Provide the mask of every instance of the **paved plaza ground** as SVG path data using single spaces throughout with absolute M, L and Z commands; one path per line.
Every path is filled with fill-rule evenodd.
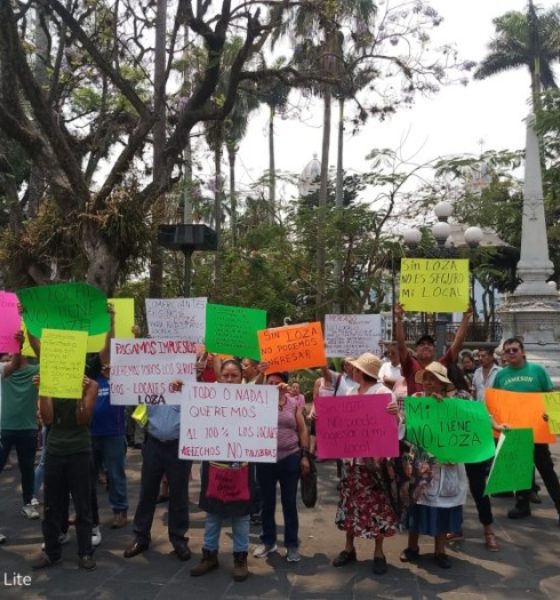
M 190 562 L 182 563 L 172 553 L 166 534 L 167 504 L 159 505 L 154 521 L 153 541 L 149 551 L 132 559 L 123 559 L 122 552 L 132 538 L 132 526 L 117 531 L 109 528 L 111 513 L 103 488 L 99 487 L 103 542 L 96 551 L 97 568 L 93 573 L 77 569 L 75 536 L 72 528 L 72 542 L 64 547 L 63 564 L 42 572 L 32 572 L 30 564 L 40 551 L 41 538 L 40 521 L 28 521 L 20 515 L 19 471 L 16 466 L 0 475 L 0 528 L 10 539 L 0 548 L 0 599 L 107 600 L 232 600 L 236 599 L 289 600 L 427 599 L 458 600 L 498 599 L 519 600 L 537 598 L 560 599 L 560 529 L 556 512 L 545 491 L 540 492 L 544 503 L 533 506 L 533 517 L 514 523 L 505 517 L 512 499 L 493 499 L 496 530 L 503 551 L 493 554 L 485 550 L 472 499 L 465 508 L 465 541 L 451 544 L 449 551 L 454 566 L 449 570 L 442 570 L 434 564 L 432 539 L 421 538 L 421 560 L 416 564 L 399 563 L 398 554 L 407 544 L 403 533 L 386 541 L 389 570 L 385 576 L 376 576 L 371 572 L 373 543 L 360 540 L 358 544 L 358 562 L 338 570 L 330 562 L 343 547 L 344 537 L 333 525 L 337 495 L 334 463 L 320 463 L 320 501 L 315 509 L 299 508 L 302 562 L 288 565 L 281 552 L 263 560 L 250 557 L 250 578 L 241 584 L 232 582 L 231 532 L 226 528 L 223 533 L 220 569 L 200 578 L 189 577 L 190 568 L 199 560 L 205 514 L 198 509 L 198 467 L 191 488 L 191 516 L 190 545 L 194 554 Z M 132 518 L 138 497 L 141 454 L 131 449 L 129 456 L 129 490 Z M 32 577 L 28 587 L 6 585 L 13 581 L 14 574 Z M 251 528 L 251 550 L 259 543 L 259 528 Z M 560 448 L 556 445 L 553 452 L 560 468 Z

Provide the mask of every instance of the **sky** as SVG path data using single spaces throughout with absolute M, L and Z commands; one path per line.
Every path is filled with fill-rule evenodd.
M 348 125 L 345 140 L 345 170 L 363 172 L 368 168 L 367 154 L 374 148 L 400 148 L 404 157 L 420 164 L 442 156 L 470 153 L 477 154 L 482 150 L 519 149 L 525 145 L 525 128 L 523 120 L 529 112 L 530 78 L 526 68 L 498 75 L 483 81 L 470 81 L 466 87 L 459 84 L 443 87 L 436 95 L 418 98 L 412 108 L 405 108 L 386 121 L 370 120 L 357 135 L 352 136 Z M 445 20 L 431 38 L 438 44 L 454 42 L 461 58 L 478 62 L 487 54 L 487 45 L 494 33 L 492 19 L 510 10 L 525 10 L 527 0 L 431 0 L 431 4 Z M 276 169 L 299 174 L 316 153 L 320 157 L 322 112 L 320 102 L 306 112 L 303 121 L 276 119 Z M 268 166 L 267 118 L 263 110 L 252 119 L 248 135 L 242 143 L 238 160 L 238 178 L 243 188 L 259 178 Z M 336 108 L 333 104 L 333 134 L 331 140 L 330 165 L 334 167 L 336 160 Z M 558 0 L 539 0 L 536 5 L 546 9 L 558 4 Z

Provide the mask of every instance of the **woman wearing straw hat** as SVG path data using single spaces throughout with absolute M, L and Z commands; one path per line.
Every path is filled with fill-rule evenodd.
M 464 464 L 441 464 L 431 458 L 432 477 L 428 484 L 424 487 L 409 514 L 409 523 L 408 546 L 400 555 L 401 562 L 409 562 L 419 558 L 419 549 L 418 542 L 420 534 L 433 536 L 435 544 L 434 558 L 439 567 L 446 569 L 452 566 L 446 552 L 446 537 L 448 533 L 461 531 L 463 516 L 462 507 L 466 500 L 467 480 Z M 415 395 L 433 397 L 443 402 L 445 397 L 452 395 L 453 385 L 449 379 L 446 367 L 438 362 L 432 362 L 416 374 L 417 382 L 423 385 L 424 392 Z
M 355 561 L 357 557 L 354 542 L 355 537 L 375 540 L 373 572 L 380 575 L 387 572 L 387 564 L 383 549 L 384 538 L 395 534 L 399 520 L 392 503 L 389 492 L 390 485 L 386 478 L 386 458 L 362 458 L 344 461 L 339 500 L 335 522 L 340 529 L 346 532 L 346 547 L 333 561 L 334 567 L 340 567 Z M 392 395 L 391 390 L 377 380 L 381 362 L 378 357 L 370 353 L 364 353 L 355 360 L 349 361 L 353 368 L 353 379 L 357 385 L 350 393 L 364 395 L 387 394 Z M 387 406 L 387 411 L 399 419 L 397 403 L 393 399 Z

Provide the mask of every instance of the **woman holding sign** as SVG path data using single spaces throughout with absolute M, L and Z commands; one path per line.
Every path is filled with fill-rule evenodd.
M 409 562 L 419 558 L 419 549 L 418 542 L 420 534 L 433 536 L 435 541 L 434 557 L 437 565 L 445 569 L 452 567 L 446 552 L 446 539 L 448 533 L 460 532 L 462 527 L 463 513 L 462 507 L 466 500 L 467 480 L 464 464 L 441 464 L 430 457 L 432 476 L 430 481 L 421 490 L 417 500 L 409 514 L 409 523 L 408 546 L 400 555 L 401 562 Z M 446 396 L 452 395 L 453 385 L 448 377 L 447 370 L 441 363 L 434 361 L 416 374 L 417 382 L 422 384 L 424 392 L 415 395 L 435 398 L 444 403 Z
M 339 529 L 346 531 L 346 547 L 333 561 L 334 567 L 341 567 L 357 559 L 354 541 L 356 537 L 375 540 L 373 572 L 380 575 L 387 572 L 387 564 L 383 549 L 384 538 L 395 534 L 399 520 L 392 503 L 390 492 L 391 484 L 387 476 L 387 460 L 380 458 L 365 458 L 344 460 L 339 502 L 335 521 Z M 383 384 L 378 382 L 379 371 L 382 364 L 378 357 L 370 353 L 364 353 L 353 361 L 349 361 L 353 368 L 353 380 L 358 384 L 349 394 L 368 395 L 382 394 L 392 396 L 391 390 Z M 397 403 L 393 399 L 387 406 L 387 411 L 399 420 Z
M 247 562 L 249 543 L 250 518 L 256 478 L 253 464 L 236 462 L 232 463 L 201 462 L 201 489 L 199 507 L 207 512 L 201 562 L 190 570 L 191 576 L 201 576 L 219 567 L 218 551 L 222 520 L 231 518 L 233 539 L 233 556 L 234 560 L 233 579 L 237 581 L 245 581 L 249 574 Z M 231 359 L 221 363 L 218 382 L 230 384 L 241 384 L 243 376 L 241 363 Z

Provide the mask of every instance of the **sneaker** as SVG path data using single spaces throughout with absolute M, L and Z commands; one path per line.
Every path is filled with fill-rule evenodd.
M 102 537 L 99 526 L 97 526 L 92 528 L 92 540 L 91 542 L 94 547 L 98 546 L 101 542 L 102 541 Z M 85 568 L 87 567 L 82 567 Z
M 111 528 L 114 529 L 118 529 L 126 526 L 128 522 L 127 516 L 127 512 L 122 512 L 118 513 L 114 513 L 114 515 L 113 519 L 111 523 Z
M 298 550 L 299 549 L 295 547 L 291 547 L 287 549 L 286 558 L 287 562 L 291 562 L 293 563 L 298 562 L 301 560 L 301 556 Z
M 32 506 L 36 507 L 40 505 L 40 503 L 38 499 L 34 497 L 31 500 L 31 506 Z
M 94 570 L 96 567 L 96 563 L 94 559 L 91 555 L 83 555 L 85 556 L 79 558 L 78 560 L 78 564 L 79 568 L 90 571 Z
M 266 544 L 262 544 L 257 547 L 252 555 L 257 558 L 263 558 L 267 557 L 271 553 L 277 552 L 277 545 L 275 544 L 270 545 Z
M 62 545 L 69 543 L 71 538 L 69 532 L 65 532 L 67 533 L 61 533 L 58 538 L 59 543 Z M 46 546 L 44 542 L 43 542 L 40 548 L 44 551 Z
M 30 504 L 28 504 L 23 506 L 21 510 L 21 514 L 26 518 L 32 520 L 39 519 L 40 515 L 36 508 Z

